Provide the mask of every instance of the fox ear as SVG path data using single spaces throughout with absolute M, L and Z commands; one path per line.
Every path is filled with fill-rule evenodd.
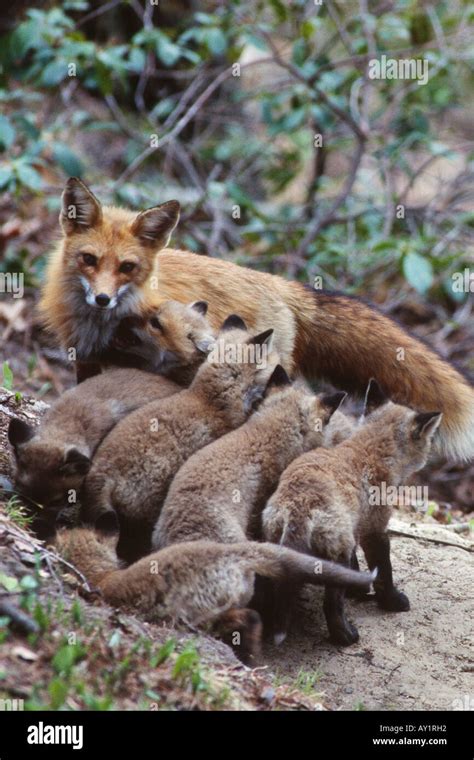
M 75 448 L 70 448 L 66 453 L 63 459 L 63 461 L 59 468 L 60 473 L 64 475 L 86 475 L 89 470 L 92 463 L 89 457 L 88 457 Z
M 154 207 L 146 210 L 142 212 L 136 217 L 131 226 L 131 231 L 140 241 L 145 246 L 154 250 L 160 249 L 166 246 L 174 229 L 179 221 L 180 211 L 180 204 L 175 199 Z
M 35 429 L 19 418 L 11 418 L 8 430 L 8 439 L 10 443 L 14 448 L 27 442 L 33 438 L 35 433 Z
M 442 416 L 442 412 L 424 412 L 416 414 L 413 421 L 412 436 L 413 440 L 419 440 L 423 438 L 431 439 L 441 422 Z
M 194 310 L 200 314 L 204 316 L 207 314 L 208 308 L 208 303 L 205 301 L 196 301 L 190 304 L 189 303 L 189 307 Z
M 326 412 L 327 416 L 326 421 L 328 421 L 332 415 L 340 406 L 346 397 L 348 393 L 342 391 L 331 394 L 323 394 L 320 398 L 320 403 Z
M 269 350 L 272 345 L 274 332 L 273 327 L 259 334 L 248 339 L 247 343 L 249 344 L 262 345 L 260 346 L 266 345 Z
M 376 409 L 388 402 L 388 398 L 374 378 L 371 378 L 369 382 L 366 393 L 364 404 L 364 416 L 368 415 Z
M 95 521 L 94 528 L 100 533 L 105 536 L 113 536 L 119 533 L 119 523 L 117 513 L 113 509 L 109 509 L 101 514 Z
M 235 314 L 230 314 L 225 320 L 220 329 L 221 332 L 236 329 L 238 329 L 246 331 L 247 329 L 246 325 L 243 319 L 239 316 Z
M 90 228 L 99 224 L 102 218 L 102 211 L 100 202 L 98 200 L 82 181 L 77 178 L 73 177 L 68 179 L 62 195 L 62 203 L 60 215 L 60 223 L 64 233 L 67 235 L 77 232 L 83 232 Z
M 282 365 L 278 364 L 273 371 L 267 383 L 266 392 L 273 388 L 280 388 L 284 387 L 291 386 L 291 381 L 286 371 Z

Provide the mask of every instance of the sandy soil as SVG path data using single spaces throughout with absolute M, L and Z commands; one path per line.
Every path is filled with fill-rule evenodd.
M 392 553 L 395 581 L 409 595 L 411 610 L 404 613 L 387 613 L 378 609 L 373 598 L 362 602 L 348 601 L 348 617 L 359 628 L 360 642 L 347 648 L 333 646 L 328 641 L 322 609 L 322 591 L 314 588 L 304 589 L 297 609 L 298 617 L 287 641 L 280 647 L 268 646 L 266 660 L 271 668 L 283 676 L 294 678 L 301 671 L 319 671 L 322 675 L 315 686 L 336 709 L 433 710 L 461 709 L 461 704 L 468 704 L 474 710 L 474 660 L 473 637 L 474 578 L 473 555 L 467 549 L 437 544 L 423 540 L 392 536 Z

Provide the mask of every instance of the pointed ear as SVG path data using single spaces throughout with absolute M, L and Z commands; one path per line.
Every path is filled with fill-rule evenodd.
M 281 388 L 291 386 L 291 381 L 286 371 L 282 365 L 278 364 L 273 371 L 267 383 L 266 388 L 266 392 L 273 388 Z
M 27 442 L 33 438 L 35 433 L 35 429 L 19 418 L 11 418 L 8 430 L 8 439 L 11 445 L 15 448 Z
M 371 378 L 369 382 L 366 393 L 364 404 L 364 416 L 368 415 L 376 409 L 388 402 L 388 398 L 374 378 Z
M 68 449 L 64 456 L 63 461 L 59 468 L 60 473 L 67 476 L 78 475 L 85 476 L 89 470 L 92 462 L 89 457 L 86 456 L 77 449 L 75 447 Z
M 60 216 L 60 222 L 63 232 L 67 235 L 79 232 L 83 232 L 99 224 L 102 219 L 102 211 L 100 202 L 98 200 L 82 181 L 73 177 L 68 179 L 62 195 L 62 202 Z
M 200 314 L 204 316 L 207 314 L 208 308 L 208 303 L 205 301 L 196 301 L 190 304 L 189 303 L 189 307 L 194 310 Z
M 172 232 L 178 223 L 180 214 L 180 205 L 177 200 L 172 200 L 157 206 L 146 210 L 142 212 L 136 217 L 131 226 L 132 233 L 139 239 L 143 246 L 147 247 L 153 250 L 157 250 L 166 246 L 170 238 Z
M 257 335 L 252 337 L 247 340 L 247 344 L 262 345 L 260 346 L 266 345 L 269 350 L 272 344 L 274 331 L 273 328 L 271 328 Z
M 333 414 L 340 406 L 346 397 L 348 393 L 342 391 L 331 394 L 323 394 L 320 398 L 320 403 L 326 412 L 327 414 L 326 421 L 328 421 Z
M 117 514 L 114 510 L 110 509 L 100 514 L 95 522 L 94 527 L 98 532 L 105 536 L 113 536 L 119 533 L 119 523 Z
M 221 332 L 230 330 L 235 329 L 240 329 L 246 331 L 247 329 L 246 325 L 243 319 L 239 315 L 233 314 L 227 317 L 222 325 L 220 329 Z
M 422 438 L 426 438 L 430 439 L 435 433 L 441 422 L 442 416 L 442 412 L 423 412 L 415 415 L 413 422 L 412 433 L 412 438 L 415 440 L 419 440 Z

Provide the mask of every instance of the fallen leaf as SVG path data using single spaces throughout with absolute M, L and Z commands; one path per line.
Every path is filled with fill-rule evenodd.
M 0 583 L 7 591 L 11 592 L 18 588 L 19 586 L 18 580 L 15 577 L 9 576 L 3 573 L 0 573 Z

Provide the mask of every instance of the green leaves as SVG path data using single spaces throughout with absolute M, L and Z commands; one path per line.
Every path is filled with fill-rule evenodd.
M 13 373 L 9 365 L 8 361 L 5 361 L 2 368 L 3 376 L 2 384 L 5 389 L 11 391 L 13 387 Z
M 13 143 L 15 139 L 15 130 L 8 117 L 4 115 L 0 114 L 0 150 L 4 150 L 9 148 Z
M 61 83 L 68 75 L 67 64 L 62 60 L 53 60 L 43 70 L 40 81 L 41 84 L 46 87 L 54 87 Z
M 55 671 L 60 675 L 69 676 L 75 664 L 87 654 L 84 646 L 80 644 L 64 644 L 55 654 L 52 660 L 52 665 Z
M 3 573 L 0 573 L 0 586 L 10 593 L 19 590 L 19 585 L 18 581 L 15 577 L 9 576 Z
M 432 285 L 434 278 L 433 269 L 431 263 L 428 259 L 416 252 L 410 251 L 403 257 L 403 271 L 407 282 L 421 294 L 425 295 Z
M 66 176 L 72 176 L 81 177 L 85 171 L 82 163 L 76 154 L 66 145 L 62 143 L 55 144 L 53 151 L 53 157 L 56 162 L 63 170 Z
M 20 159 L 15 163 L 16 170 L 16 174 L 20 183 L 29 189 L 35 191 L 40 190 L 42 186 L 42 180 L 40 175 L 32 165 Z

